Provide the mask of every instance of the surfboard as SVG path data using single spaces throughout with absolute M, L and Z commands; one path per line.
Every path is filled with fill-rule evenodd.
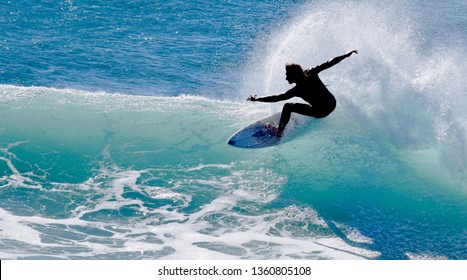
M 262 148 L 277 145 L 281 142 L 282 138 L 274 135 L 266 127 L 267 123 L 278 125 L 281 113 L 277 113 L 263 119 L 257 121 L 243 128 L 238 131 L 228 140 L 228 144 L 236 147 L 247 148 Z
M 306 125 L 312 122 L 316 122 L 317 119 L 307 116 L 300 115 L 292 112 L 291 118 L 285 129 L 282 137 L 276 136 L 269 131 L 266 126 L 269 123 L 277 126 L 280 120 L 281 112 L 279 112 L 257 121 L 241 129 L 231 136 L 227 143 L 233 146 L 243 148 L 264 148 L 282 144 L 289 141 L 298 135 Z

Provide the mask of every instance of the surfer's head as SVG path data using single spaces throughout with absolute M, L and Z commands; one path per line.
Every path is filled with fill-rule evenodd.
M 301 66 L 297 64 L 286 64 L 285 68 L 286 70 L 286 80 L 290 83 L 288 84 L 296 83 L 306 77 Z

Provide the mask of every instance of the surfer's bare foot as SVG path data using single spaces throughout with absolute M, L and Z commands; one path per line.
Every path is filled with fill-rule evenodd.
M 277 127 L 269 123 L 267 123 L 266 126 L 267 130 L 273 135 L 278 137 L 282 137 L 283 133 L 283 130 L 281 130 Z

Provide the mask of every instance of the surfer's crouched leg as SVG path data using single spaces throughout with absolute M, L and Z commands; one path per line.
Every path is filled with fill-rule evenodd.
M 278 129 L 282 132 L 283 132 L 291 117 L 291 113 L 293 112 L 305 115 L 312 115 L 313 109 L 312 111 L 312 106 L 306 104 L 298 103 L 285 103 L 282 112 Z
M 293 105 L 292 103 L 287 103 L 285 104 L 284 104 L 280 120 L 278 130 L 279 128 L 282 132 L 284 130 L 286 126 L 290 119 Z
M 329 103 L 325 103 L 320 106 L 312 106 L 307 104 L 297 103 L 286 103 L 283 108 L 279 126 L 279 130 L 284 130 L 291 117 L 291 113 L 294 112 L 303 115 L 310 116 L 316 118 L 323 118 L 329 115 L 334 110 L 336 106 L 335 99 L 332 99 Z

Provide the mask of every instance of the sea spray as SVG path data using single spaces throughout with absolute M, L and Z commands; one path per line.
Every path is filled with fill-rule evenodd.
M 465 64 L 457 63 L 463 60 L 463 48 L 457 44 L 451 45 L 447 40 L 442 47 L 426 48 L 416 20 L 411 14 L 412 10 L 408 4 L 398 0 L 392 5 L 383 8 L 376 2 L 353 2 L 312 3 L 304 6 L 291 22 L 287 22 L 273 34 L 268 41 L 260 43 L 265 45 L 266 51 L 259 47 L 260 51 L 252 54 L 252 61 L 246 69 L 243 92 L 255 92 L 259 94 L 276 94 L 291 87 L 285 80 L 284 64 L 292 62 L 299 63 L 306 67 L 312 67 L 352 49 L 358 49 L 360 53 L 321 73 L 322 80 L 335 95 L 338 101 L 338 110 L 368 129 L 377 131 L 393 145 L 401 149 L 424 150 L 434 148 L 439 151 L 438 159 L 442 168 L 448 168 L 457 183 L 466 186 L 465 177 L 467 150 L 465 119 L 467 114 L 463 108 L 467 107 L 466 86 L 462 81 L 466 71 Z M 281 109 L 280 104 L 272 106 L 274 112 Z M 252 84 L 252 77 L 260 83 Z

